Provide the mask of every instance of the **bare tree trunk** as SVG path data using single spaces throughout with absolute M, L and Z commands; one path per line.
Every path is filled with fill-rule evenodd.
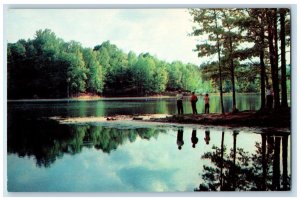
M 280 150 L 281 138 L 279 137 L 275 137 L 275 147 L 274 151 L 273 168 L 272 186 L 272 190 L 280 190 Z
M 236 110 L 236 101 L 235 86 L 234 68 L 233 54 L 232 45 L 232 39 L 230 35 L 230 42 L 229 40 L 230 44 L 230 69 L 231 75 L 232 91 L 232 97 L 233 103 L 232 108 L 232 112 L 235 112 Z
M 217 43 L 218 57 L 219 63 L 218 61 L 219 69 L 219 77 L 220 93 L 220 98 L 221 108 L 222 114 L 226 113 L 224 112 L 223 97 L 222 81 L 222 77 L 221 62 L 220 53 L 220 49 L 219 34 L 217 33 L 216 35 L 217 39 Z M 218 29 L 217 19 L 216 12 L 214 9 L 215 23 L 215 28 Z
M 222 192 L 223 188 L 223 166 L 224 166 L 223 162 L 224 158 L 223 160 L 224 154 L 224 131 L 222 131 L 221 146 L 221 166 L 220 175 L 221 173 L 220 178 L 220 189 Z
M 285 31 L 285 16 L 286 12 L 285 9 L 280 9 L 280 28 L 281 26 L 280 32 L 281 50 L 281 105 L 283 108 L 288 107 L 287 98 L 287 94 L 286 75 L 286 57 L 285 52 L 286 54 L 285 45 L 286 47 L 285 36 L 286 36 Z
M 268 38 L 269 46 L 270 60 L 271 66 L 272 82 L 274 94 L 274 108 L 277 109 L 278 109 L 279 105 L 279 95 L 278 70 L 278 66 L 276 66 L 276 54 L 274 45 L 273 40 L 275 38 L 274 35 L 276 32 L 273 30 L 275 30 L 274 23 L 274 19 L 272 18 L 276 18 L 272 11 L 270 11 L 269 14 L 269 16 L 267 16 L 269 20 L 268 21 Z
M 261 109 L 264 109 L 266 104 L 265 97 L 265 72 L 264 55 L 264 51 L 263 48 L 260 52 L 260 67 L 261 65 L 260 73 L 261 89 Z
M 233 190 L 236 190 L 236 185 L 237 187 L 236 183 L 237 179 L 238 179 L 236 173 L 236 152 L 237 148 L 236 146 L 237 140 L 237 136 L 239 133 L 239 131 L 235 130 L 233 132 L 233 164 L 232 171 L 233 183 L 232 181 L 233 185 Z
M 274 65 L 275 63 L 274 75 L 275 75 L 273 84 L 274 94 L 274 108 L 277 109 L 280 107 L 280 95 L 279 86 L 278 69 L 278 40 L 277 23 L 277 9 L 276 7 L 273 11 L 274 16 L 273 20 L 274 26 L 273 31 L 274 29 L 274 35 L 273 33 L 274 41 Z
M 261 190 L 265 191 L 266 190 L 266 186 L 267 172 L 267 167 L 266 152 L 266 134 L 261 134 L 262 140 L 262 162 L 263 174 L 262 183 Z
M 288 190 L 288 170 L 287 172 L 288 168 L 287 169 L 288 165 L 288 136 L 283 136 L 282 139 L 282 168 L 283 166 L 282 175 L 283 180 L 282 182 L 283 186 L 283 190 Z
M 265 108 L 266 103 L 265 96 L 265 86 L 266 74 L 265 69 L 264 56 L 264 42 L 265 38 L 264 33 L 264 27 L 265 26 L 261 25 L 260 36 L 260 68 L 261 66 L 260 70 L 261 92 L 261 110 Z M 261 20 L 261 24 L 263 20 L 263 18 L 262 17 Z

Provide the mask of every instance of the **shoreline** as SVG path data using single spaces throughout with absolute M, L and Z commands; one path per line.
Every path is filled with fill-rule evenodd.
M 261 113 L 254 111 L 242 111 L 244 112 L 232 113 L 220 114 L 216 113 L 210 114 L 199 114 L 195 115 L 191 114 L 180 115 L 158 114 L 131 115 L 120 115 L 101 117 L 79 117 L 67 118 L 55 117 L 49 118 L 57 121 L 60 123 L 70 124 L 83 123 L 99 123 L 108 122 L 112 123 L 114 122 L 118 123 L 122 121 L 127 121 L 143 123 L 150 123 L 177 124 L 191 125 L 192 124 L 202 126 L 210 126 L 233 127 L 244 127 L 260 129 L 277 130 L 287 130 L 291 131 L 291 120 L 289 112 L 273 113 Z
M 22 99 L 7 99 L 7 102 L 50 102 L 69 101 L 89 101 L 108 100 L 133 100 L 154 99 L 152 100 L 159 99 L 172 99 L 176 98 L 176 93 L 172 94 L 162 94 L 147 96 L 97 96 L 85 95 L 76 97 L 64 98 L 46 98 L 36 99 L 32 98 Z M 236 94 L 251 95 L 259 95 L 259 93 L 238 93 Z M 219 94 L 217 93 L 210 93 L 211 96 L 219 96 Z M 222 95 L 227 96 L 231 96 L 231 93 L 225 93 Z M 203 96 L 203 94 L 195 94 L 198 96 Z M 186 95 L 183 97 L 188 98 L 189 96 L 190 95 Z
M 215 113 L 211 114 L 199 114 L 195 115 L 191 114 L 181 115 L 174 115 L 169 117 L 163 118 L 159 118 L 148 120 L 153 122 L 176 123 L 195 124 L 215 126 L 219 126 L 242 127 L 252 127 L 282 129 L 286 129 L 291 130 L 291 117 L 288 112 L 276 113 L 260 113 L 256 111 L 240 111 L 242 112 L 233 113 L 219 114 Z
M 174 96 L 158 96 L 132 97 L 126 96 L 128 97 L 106 97 L 88 98 L 76 98 L 50 99 L 11 99 L 6 101 L 9 102 L 51 102 L 70 101 L 90 101 L 107 100 L 138 100 L 151 99 L 155 100 L 156 99 L 172 99 L 176 97 Z

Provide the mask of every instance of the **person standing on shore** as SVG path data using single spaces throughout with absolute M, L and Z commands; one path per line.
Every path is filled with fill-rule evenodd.
M 273 107 L 273 94 L 270 86 L 268 86 L 266 92 L 267 105 L 267 109 L 271 110 Z
M 197 103 L 198 99 L 196 95 L 195 96 L 195 92 L 192 92 L 192 94 L 190 98 L 192 108 L 193 114 L 197 114 L 196 101 Z
M 204 97 L 205 108 L 205 112 L 203 113 L 208 114 L 209 114 L 209 96 L 207 93 Z
M 183 95 L 181 91 L 180 90 L 176 97 L 177 101 L 177 108 L 179 116 L 181 114 L 183 114 Z

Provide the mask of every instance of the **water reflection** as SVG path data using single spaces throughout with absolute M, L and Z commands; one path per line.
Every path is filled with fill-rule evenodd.
M 239 131 L 235 130 L 232 132 L 233 138 L 233 148 L 227 153 L 227 149 L 224 143 L 224 131 L 222 132 L 221 145 L 220 147 L 213 145 L 213 151 L 204 153 L 201 158 L 209 161 L 212 166 L 204 165 L 203 168 L 202 178 L 203 182 L 193 191 L 285 191 L 290 190 L 290 183 L 291 175 L 288 175 L 288 140 L 289 134 L 277 132 L 275 133 L 261 133 L 261 142 L 256 142 L 256 152 L 251 154 L 236 146 L 237 138 Z M 280 171 L 280 163 L 282 163 L 282 174 Z M 281 151 L 282 153 L 282 157 L 280 157 Z
M 165 132 L 165 130 L 154 128 L 125 128 L 121 129 L 117 128 L 88 125 L 67 125 L 59 124 L 55 121 L 43 120 L 38 120 L 14 118 L 14 123 L 9 125 L 8 130 L 9 130 L 8 141 L 8 153 L 16 153 L 19 157 L 32 156 L 35 158 L 37 167 L 50 167 L 50 165 L 54 163 L 57 158 L 61 158 L 66 153 L 74 155 L 80 153 L 83 147 L 95 148 L 100 151 L 108 154 L 112 151 L 115 150 L 126 141 L 133 142 L 135 141 L 137 137 L 147 140 L 151 138 L 156 138 L 159 133 Z
M 204 133 L 204 141 L 201 142 L 207 146 L 211 140 L 214 145 L 201 153 L 201 160 L 197 159 L 203 167 L 201 167 L 201 183 L 194 191 L 285 191 L 290 190 L 290 181 L 291 177 L 288 165 L 289 134 L 280 132 L 265 133 L 261 133 L 260 142 L 255 142 L 255 151 L 250 153 L 243 147 L 238 147 L 238 141 L 245 138 L 242 137 L 239 130 L 234 130 L 230 133 L 227 133 L 227 143 L 225 143 L 225 131 L 214 131 L 213 140 L 210 139 L 210 129 L 200 129 L 201 133 Z M 83 147 L 90 148 L 94 148 L 97 152 L 109 154 L 124 144 L 136 142 L 137 138 L 147 140 L 156 139 L 160 133 L 169 133 L 167 128 L 162 129 L 157 127 L 145 128 L 126 128 L 108 127 L 92 125 L 62 125 L 53 121 L 25 119 L 21 119 L 15 118 L 14 124 L 19 126 L 9 126 L 8 145 L 8 153 L 12 153 L 16 154 L 20 157 L 34 157 L 37 166 L 41 168 L 43 167 L 50 168 L 58 158 L 62 158 L 66 153 L 72 155 L 79 155 L 82 151 Z M 196 152 L 203 149 L 195 149 L 199 143 L 197 135 L 198 129 L 193 128 L 186 132 L 186 128 L 182 127 L 177 127 L 175 136 L 171 136 L 176 140 L 177 148 L 181 150 L 180 153 L 187 154 L 192 150 Z M 191 145 L 183 148 L 184 142 L 188 137 L 191 141 Z M 219 146 L 215 145 L 217 138 Z M 179 157 L 187 157 L 181 154 Z M 204 161 L 210 161 L 206 164 Z
M 209 144 L 210 138 L 210 131 L 209 130 L 205 130 L 205 136 L 204 140 L 207 145 Z
M 198 142 L 197 134 L 197 130 L 195 129 L 193 129 L 192 132 L 191 143 L 192 141 L 192 147 L 195 148 L 195 147 Z
M 135 99 L 124 99 L 88 101 L 72 101 L 68 100 L 54 101 L 39 101 L 17 102 L 8 102 L 8 116 L 13 112 L 18 112 L 22 114 L 31 115 L 38 117 L 60 116 L 65 117 L 74 117 L 97 116 L 109 116 L 118 114 L 121 115 L 146 114 L 177 114 L 176 100 L 174 98 L 164 99 Z M 258 110 L 260 107 L 260 98 L 259 94 L 237 94 L 237 106 L 239 110 Z M 210 95 L 210 113 L 220 113 L 220 104 L 219 95 Z M 230 95 L 224 95 L 224 104 L 225 112 L 230 112 L 232 108 L 232 101 Z M 188 97 L 185 97 L 183 104 L 184 114 L 191 114 L 192 112 L 191 106 Z M 200 113 L 204 113 L 204 101 L 197 101 L 197 109 Z
M 180 127 L 178 130 L 177 135 L 177 145 L 179 150 L 181 150 L 183 145 L 184 145 L 183 134 L 183 128 Z
M 70 125 L 59 124 L 54 121 L 49 121 L 47 117 L 60 116 L 64 117 L 107 116 L 119 114 L 154 114 L 158 113 L 171 114 L 176 114 L 176 101 L 172 99 L 164 100 L 124 100 L 104 101 L 49 102 L 9 103 L 7 116 L 8 184 L 9 191 L 75 191 L 88 191 L 101 192 L 108 191 L 119 192 L 138 191 L 155 192 L 162 191 L 166 192 L 183 191 L 230 191 L 249 190 L 274 191 L 290 189 L 290 169 L 289 134 L 269 132 L 258 134 L 244 132 L 243 129 L 224 131 L 213 128 L 196 128 L 183 126 L 167 127 L 141 127 L 130 126 L 124 127 L 116 125 L 108 126 L 100 126 L 96 124 Z M 238 109 L 259 109 L 259 96 L 250 95 L 237 97 L 237 104 L 242 103 Z M 210 111 L 216 112 L 220 110 L 218 97 L 212 95 Z M 187 99 L 184 103 L 184 112 L 192 113 L 190 103 Z M 229 111 L 231 107 L 230 97 L 225 95 L 224 99 Z M 201 101 L 196 105 L 201 113 L 205 111 Z M 68 174 L 61 175 L 62 172 L 73 172 Z M 84 179 L 76 180 L 74 175 Z
M 272 191 L 290 190 L 291 176 L 289 166 L 289 133 L 277 132 L 265 132 L 260 134 L 248 133 L 246 136 L 242 129 L 220 131 L 211 127 L 202 129 L 184 126 L 166 127 L 138 127 L 130 126 L 126 127 L 114 125 L 110 126 L 100 126 L 96 124 L 72 125 L 64 125 L 32 113 L 28 114 L 21 111 L 15 111 L 8 114 L 8 127 L 7 144 L 8 154 L 19 156 L 22 160 L 17 163 L 15 158 L 8 163 L 9 186 L 14 191 L 17 184 L 22 191 L 24 186 L 29 186 L 37 183 L 34 179 L 29 183 L 26 179 L 23 183 L 18 180 L 22 178 L 33 178 L 40 169 L 50 175 L 49 179 L 44 183 L 42 191 L 53 185 L 53 172 L 60 172 L 66 169 L 72 170 L 77 169 L 68 163 L 60 160 L 61 164 L 65 164 L 64 168 L 55 166 L 59 163 L 59 159 L 65 159 L 67 155 L 72 157 L 77 164 L 82 162 L 81 154 L 87 149 L 102 159 L 107 159 L 107 176 L 102 188 L 95 191 L 102 191 L 108 187 L 111 192 L 118 185 L 117 181 L 107 187 L 105 182 L 111 181 L 113 176 L 118 170 L 108 168 L 126 166 L 120 171 L 123 179 L 131 184 L 144 183 L 142 178 L 138 176 L 133 176 L 136 172 L 140 172 L 146 180 L 152 175 L 153 186 L 148 186 L 149 191 L 155 191 L 157 182 L 164 182 L 161 175 L 168 175 L 167 182 L 164 187 L 164 191 L 176 190 L 185 191 Z M 89 182 L 98 182 L 92 178 L 102 166 L 102 162 L 99 169 L 97 165 L 93 170 L 93 174 L 87 171 L 83 173 Z M 32 172 L 27 169 L 21 170 L 27 160 L 34 158 L 33 162 L 37 167 Z M 133 151 L 133 158 L 139 162 L 134 163 L 125 156 L 128 151 Z M 136 185 L 134 189 L 125 189 L 119 186 L 118 191 L 136 191 L 143 189 Z M 71 191 L 77 186 L 83 188 L 84 184 L 77 183 L 67 189 Z M 87 162 L 90 166 L 94 165 L 95 155 L 91 161 Z M 62 182 L 61 186 L 64 190 L 68 183 Z M 138 146 L 141 141 L 146 142 L 143 146 Z M 86 115 L 86 110 L 82 109 L 81 114 Z M 147 162 L 153 166 L 142 166 Z M 174 181 L 169 178 L 181 177 Z M 117 157 L 111 157 L 115 152 Z M 119 162 L 121 157 L 125 161 Z M 87 191 L 93 189 L 86 187 Z M 83 104 L 83 109 L 87 106 Z M 54 112 L 57 108 L 52 108 Z M 42 176 L 40 181 L 44 181 Z M 156 140 L 159 135 L 160 139 Z M 38 186 L 33 189 L 37 190 Z M 200 173 L 200 177 L 196 176 Z

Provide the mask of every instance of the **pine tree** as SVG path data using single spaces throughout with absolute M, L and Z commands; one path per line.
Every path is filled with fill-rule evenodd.
M 200 44 L 197 44 L 196 49 L 199 57 L 204 56 L 209 56 L 213 57 L 216 56 L 218 57 L 218 61 L 219 83 L 220 101 L 222 114 L 224 114 L 223 96 L 222 79 L 222 72 L 221 55 L 222 47 L 220 35 L 222 34 L 223 30 L 221 27 L 220 21 L 222 17 L 222 9 L 190 9 L 190 13 L 193 17 L 194 22 L 197 23 L 198 27 L 195 27 L 191 35 L 203 37 L 208 35 L 209 41 L 206 41 Z M 216 61 L 212 61 L 212 63 L 214 62 Z

